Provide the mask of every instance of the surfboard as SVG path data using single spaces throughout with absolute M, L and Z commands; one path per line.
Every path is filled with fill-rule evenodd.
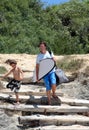
M 49 58 L 45 59 L 44 59 L 40 61 L 39 68 L 38 80 L 40 80 L 45 76 L 52 70 L 53 70 L 53 69 L 55 66 L 55 61 L 53 59 Z M 33 73 L 33 82 L 36 82 L 37 81 L 36 76 L 36 67 Z

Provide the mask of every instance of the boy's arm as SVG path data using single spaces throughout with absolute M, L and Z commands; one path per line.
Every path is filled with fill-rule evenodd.
M 12 73 L 12 68 L 11 70 L 6 73 L 6 74 L 1 77 L 4 78 L 5 78 Z

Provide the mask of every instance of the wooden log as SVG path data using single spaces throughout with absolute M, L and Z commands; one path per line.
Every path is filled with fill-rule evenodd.
M 73 124 L 75 125 L 68 124 L 70 125 L 65 125 L 61 126 L 63 125 L 58 126 L 54 125 L 49 125 L 45 126 L 47 125 L 41 127 L 40 125 L 38 128 L 38 129 L 49 130 L 89 130 L 89 126 L 84 125 L 86 126 L 82 125 L 78 124 L 80 125 L 76 124 Z M 34 127 L 34 126 L 33 125 L 33 127 Z
M 27 104 L 38 104 L 47 105 L 48 104 L 48 100 L 46 96 L 42 96 L 38 97 L 40 96 L 35 96 L 35 97 L 31 95 L 29 96 L 21 96 L 23 95 L 19 96 L 20 103 L 21 102 L 25 102 Z M 15 101 L 16 100 L 16 96 L 15 95 L 11 96 L 10 94 L 10 96 L 7 94 L 0 94 L 0 98 L 1 100 L 5 100 L 10 102 L 11 101 Z M 59 98 L 57 99 L 52 98 L 51 100 L 51 104 L 54 105 L 60 105 L 61 104 L 61 100 Z
M 16 96 L 14 95 L 5 94 L 1 93 L 0 96 L 0 100 L 8 100 L 15 101 L 16 100 Z M 27 102 L 25 101 L 29 100 L 29 96 L 20 96 L 20 101 L 23 102 Z
M 78 107 L 80 106 L 67 106 L 63 105 L 59 106 L 43 105 L 27 105 L 21 104 L 16 106 L 14 105 L 0 105 L 0 109 L 11 110 L 21 111 L 30 112 L 36 112 L 43 113 L 45 111 L 46 113 L 50 113 L 48 112 L 53 113 L 80 113 L 89 112 L 89 107 L 82 106 Z
M 26 90 L 22 91 L 19 91 L 19 95 L 27 95 L 31 96 L 29 95 L 36 96 L 46 96 L 46 92 L 45 91 L 43 92 L 37 92 Z M 13 92 L 11 91 L 5 91 L 5 89 L 1 91 L 3 92 L 1 93 L 6 94 L 13 94 Z M 64 94 L 60 92 L 57 92 L 56 95 L 59 96 L 63 96 Z
M 29 125 L 30 121 L 39 121 L 39 125 L 50 125 L 48 124 L 53 125 L 58 125 L 56 126 L 61 125 L 68 124 L 66 125 L 71 124 L 76 124 L 89 125 L 89 117 L 87 117 L 76 115 L 70 115 L 62 116 L 64 115 L 60 116 L 59 115 L 57 116 L 58 115 L 51 116 L 37 115 L 34 115 L 30 116 L 22 116 L 18 117 L 19 124 L 25 124 L 26 123 L 27 124 L 28 123 Z
M 72 99 L 60 97 L 62 103 L 67 104 L 74 106 L 88 106 L 89 108 L 89 100 L 81 99 Z
M 88 106 L 89 108 L 89 100 L 86 100 L 82 99 L 84 100 L 80 99 L 71 99 L 60 97 L 61 103 L 66 104 L 72 105 L 75 106 Z M 34 103 L 38 104 L 36 103 L 41 104 L 41 102 L 42 96 L 35 96 L 29 95 L 30 96 L 25 95 L 27 96 L 22 95 L 24 96 L 20 95 L 19 97 L 21 102 L 25 102 L 28 101 L 34 104 Z M 5 100 L 9 98 L 9 99 L 14 100 L 15 100 L 15 96 L 10 97 L 8 94 L 0 94 L 0 100 Z

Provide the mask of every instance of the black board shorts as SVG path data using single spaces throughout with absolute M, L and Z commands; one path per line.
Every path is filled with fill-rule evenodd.
M 19 81 L 14 79 L 10 81 L 6 86 L 6 88 L 10 88 L 12 90 L 10 91 L 18 92 L 20 88 L 21 84 L 21 81 Z

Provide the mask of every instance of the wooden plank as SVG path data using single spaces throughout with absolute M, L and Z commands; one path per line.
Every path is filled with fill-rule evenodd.
M 53 125 L 57 125 L 57 126 L 61 124 L 61 125 L 65 124 L 69 125 L 67 124 L 78 124 L 87 125 L 85 124 L 89 125 L 89 117 L 87 117 L 76 115 L 70 115 L 62 116 L 64 115 L 60 116 L 59 115 L 57 116 L 58 115 L 50 116 L 39 115 L 41 114 L 37 115 L 27 116 L 22 116 L 18 117 L 19 124 L 23 124 L 27 123 L 26 124 L 31 122 L 29 121 L 39 121 L 40 126 L 41 125 L 46 125 L 44 124 L 49 125 L 47 124 Z
M 80 113 L 89 112 L 89 107 L 81 106 L 80 107 L 76 106 L 63 106 L 65 105 L 58 106 L 44 105 L 27 105 L 21 104 L 16 106 L 14 105 L 0 105 L 0 109 L 10 110 L 23 111 L 28 112 L 26 111 L 33 112 L 40 112 L 41 113 L 45 112 L 48 113 L 46 112 L 55 113 Z

